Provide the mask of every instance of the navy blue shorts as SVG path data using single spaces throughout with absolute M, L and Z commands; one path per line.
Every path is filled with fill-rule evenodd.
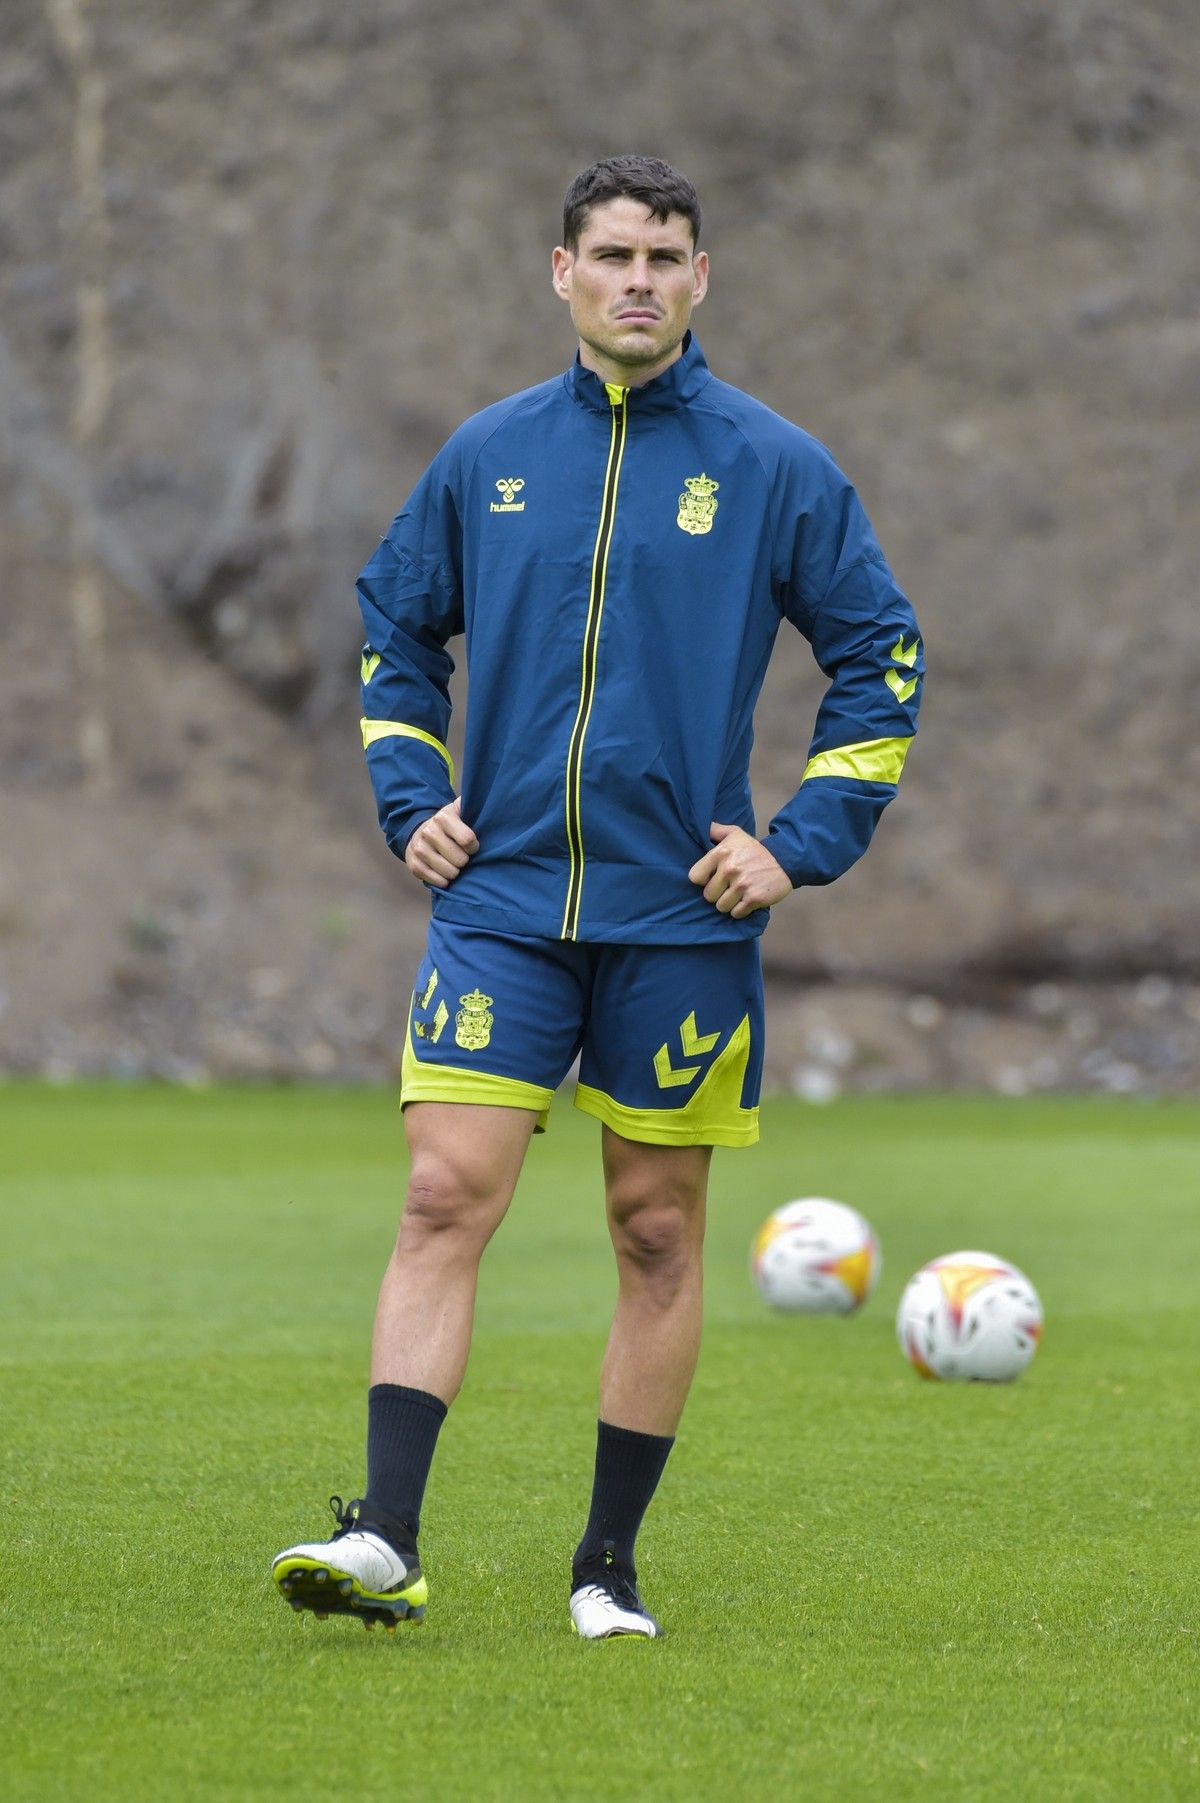
M 631 1140 L 662 1144 L 742 1146 L 757 1141 L 763 1038 L 763 997 L 759 939 L 735 940 L 723 944 L 617 945 L 518 937 L 434 919 L 413 995 L 402 1068 L 401 1105 L 427 1100 L 493 1104 L 534 1110 L 543 1129 L 553 1093 L 581 1055 L 575 1105 Z

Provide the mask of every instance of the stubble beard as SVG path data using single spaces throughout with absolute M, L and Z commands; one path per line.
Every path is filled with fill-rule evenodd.
M 664 339 L 645 336 L 634 328 L 617 329 L 602 336 L 598 334 L 580 333 L 581 338 L 600 357 L 630 369 L 638 369 L 651 366 L 671 357 L 678 349 L 687 330 L 685 323 L 678 331 L 673 331 Z

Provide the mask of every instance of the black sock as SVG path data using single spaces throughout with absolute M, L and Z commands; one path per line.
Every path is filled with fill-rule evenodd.
M 400 1523 L 415 1539 L 419 1530 L 421 1506 L 440 1427 L 447 1414 L 447 1405 L 431 1393 L 400 1385 L 376 1384 L 368 1392 L 367 1486 L 362 1514 L 367 1519 L 374 1512 Z
M 634 1543 L 643 1518 L 659 1482 L 674 1439 L 622 1428 L 600 1420 L 598 1426 L 594 1482 L 589 1520 L 573 1562 L 573 1576 L 583 1581 L 610 1562 L 634 1576 Z

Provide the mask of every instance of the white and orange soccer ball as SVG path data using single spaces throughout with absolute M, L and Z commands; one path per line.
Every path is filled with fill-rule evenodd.
M 1043 1330 L 1043 1310 L 1031 1281 L 1011 1263 L 985 1252 L 970 1250 L 952 1253 L 929 1262 L 911 1278 L 902 1295 L 896 1321 L 898 1339 L 905 1355 L 923 1377 L 951 1381 L 1010 1381 L 1019 1376 L 1033 1358 Z
M 761 1295 L 774 1308 L 790 1312 L 847 1314 L 861 1306 L 875 1289 L 882 1266 L 878 1243 L 866 1219 L 853 1208 L 825 1197 L 794 1200 L 774 1210 L 756 1234 L 751 1253 L 751 1271 Z

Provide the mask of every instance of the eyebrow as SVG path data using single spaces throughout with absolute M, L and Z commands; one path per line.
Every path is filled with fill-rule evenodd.
M 608 243 L 601 243 L 591 247 L 592 254 L 597 255 L 612 252 L 629 253 L 635 248 L 626 244 Z M 650 254 L 664 254 L 683 259 L 686 254 L 680 247 L 673 245 L 652 246 Z

